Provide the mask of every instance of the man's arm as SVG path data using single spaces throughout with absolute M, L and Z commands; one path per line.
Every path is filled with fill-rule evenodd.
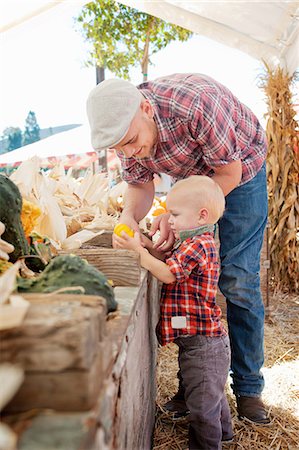
M 152 205 L 154 197 L 155 191 L 153 180 L 149 182 L 141 184 L 131 185 L 129 184 L 127 190 L 125 194 L 124 203 L 124 207 L 123 211 L 121 215 L 120 221 L 128 224 L 125 219 L 129 220 L 133 220 L 138 223 L 144 218 L 150 209 Z
M 214 181 L 218 183 L 222 190 L 225 196 L 227 195 L 234 189 L 238 186 L 241 180 L 242 176 L 242 164 L 240 159 L 231 163 L 222 166 L 212 167 L 215 173 L 213 177 L 212 177 Z

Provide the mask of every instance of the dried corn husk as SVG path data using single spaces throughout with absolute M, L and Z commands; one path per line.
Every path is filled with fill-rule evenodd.
M 97 233 L 92 232 L 92 231 L 85 229 L 80 231 L 79 231 L 65 239 L 62 244 L 62 249 L 71 251 L 79 248 L 83 245 L 82 244 L 97 236 L 103 234 L 104 230 L 101 231 Z
M 0 423 L 0 450 L 16 450 L 17 439 L 17 435 L 5 424 L 4 423 Z
M 292 95 L 291 87 L 296 78 L 296 74 L 292 76 L 287 75 L 280 67 L 273 71 L 266 66 L 267 72 L 263 79 L 262 87 L 267 95 L 268 110 L 267 137 L 268 141 L 267 170 L 269 201 L 270 241 L 269 239 L 271 269 L 275 285 L 279 288 L 284 288 L 295 292 L 299 292 L 299 166 L 298 139 L 299 125 L 295 118 L 296 113 L 292 104 Z
M 24 372 L 22 368 L 18 366 L 8 363 L 4 363 L 0 365 L 0 384 L 1 388 L 0 393 L 0 411 L 4 408 L 6 404 L 10 401 L 18 390 L 24 379 Z M 16 450 L 17 440 L 17 436 L 6 424 L 2 423 L 0 425 L 0 450 Z
M 4 304 L 7 300 L 12 292 L 15 290 L 16 286 L 16 278 L 19 272 L 20 266 L 21 266 L 21 262 L 16 262 L 13 266 L 8 269 L 4 274 L 0 276 L 0 305 Z
M 21 367 L 8 363 L 4 363 L 0 365 L 0 384 L 1 388 L 0 393 L 0 412 L 7 403 L 11 400 L 23 381 L 24 377 L 24 373 Z

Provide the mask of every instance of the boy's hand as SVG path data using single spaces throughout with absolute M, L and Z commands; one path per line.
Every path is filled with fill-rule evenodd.
M 121 236 L 118 236 L 114 235 L 114 247 L 117 248 L 132 250 L 136 251 L 138 254 L 141 250 L 145 250 L 141 242 L 140 234 L 137 232 L 135 232 L 134 237 L 130 237 L 128 234 L 123 231 L 122 230 Z

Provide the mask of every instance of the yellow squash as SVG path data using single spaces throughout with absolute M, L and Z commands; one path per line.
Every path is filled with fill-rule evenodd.
M 128 225 L 120 223 L 115 226 L 114 231 L 113 231 L 116 235 L 121 237 L 121 233 L 124 231 L 126 233 L 131 237 L 134 237 L 134 232 Z

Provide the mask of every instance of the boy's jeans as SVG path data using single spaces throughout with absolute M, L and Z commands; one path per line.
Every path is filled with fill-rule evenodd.
M 260 255 L 267 218 L 266 168 L 264 164 L 258 174 L 249 182 L 233 190 L 226 198 L 226 210 L 219 222 L 221 273 L 219 281 L 220 290 L 227 299 L 227 316 L 231 346 L 232 358 L 231 366 L 233 382 L 233 390 L 236 395 L 258 397 L 264 388 L 264 380 L 260 371 L 264 360 L 263 346 L 264 332 L 264 307 L 260 291 Z
M 233 434 L 231 420 L 230 411 L 224 390 L 225 384 L 227 379 L 230 362 L 230 349 L 228 336 L 218 336 L 210 337 L 202 335 L 193 335 L 195 336 L 181 337 L 177 338 L 175 342 L 179 347 L 179 362 L 180 374 L 185 394 L 185 399 L 187 407 L 190 411 L 189 422 L 190 420 L 189 433 L 189 450 L 221 450 L 221 438 L 231 438 Z

